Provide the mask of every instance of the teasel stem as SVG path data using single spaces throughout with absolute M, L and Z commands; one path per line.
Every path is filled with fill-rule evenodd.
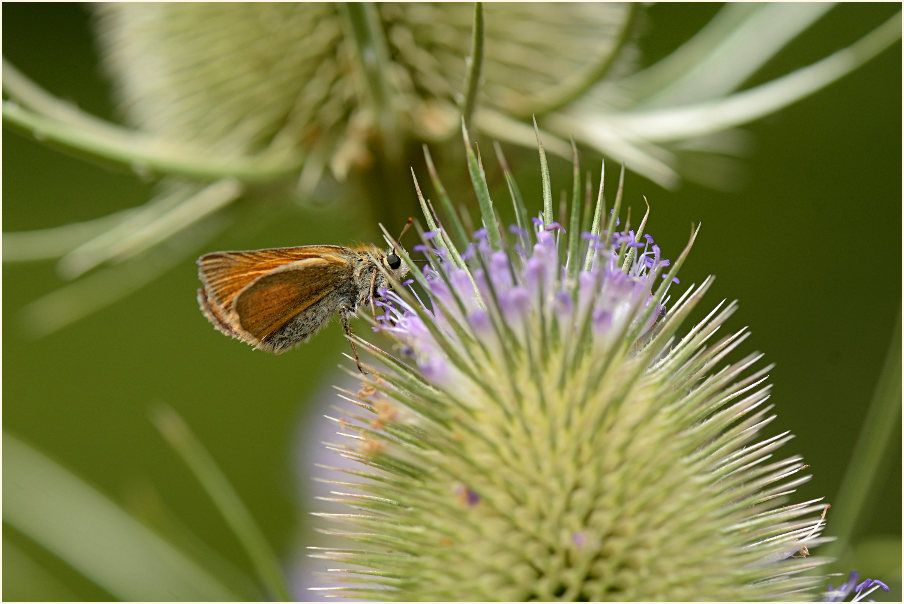
M 182 418 L 169 406 L 159 403 L 151 411 L 151 419 L 166 441 L 178 453 L 209 495 L 245 550 L 265 587 L 273 596 L 281 601 L 290 601 L 289 592 L 275 554 L 251 514 L 211 455 L 196 437 Z
M 378 117 L 378 124 L 381 135 L 381 141 L 390 159 L 400 158 L 401 149 L 398 139 L 398 131 L 393 100 L 393 89 L 388 79 L 390 58 L 380 17 L 372 3 L 364 2 L 348 2 L 340 4 L 350 26 L 353 39 L 355 43 L 366 86 Z
M 474 16 L 472 45 L 470 54 L 467 59 L 468 70 L 465 85 L 465 94 L 462 106 L 462 115 L 466 129 L 470 129 L 472 117 L 476 108 L 484 57 L 485 33 L 483 4 L 477 1 L 474 6 Z
M 838 539 L 828 546 L 828 555 L 841 556 L 850 547 L 853 534 L 867 517 L 883 466 L 894 455 L 892 445 L 895 428 L 900 426 L 902 375 L 901 313 L 899 309 L 890 344 L 867 414 L 860 431 L 856 446 L 848 464 L 835 502 L 832 507 L 831 522 L 832 533 Z

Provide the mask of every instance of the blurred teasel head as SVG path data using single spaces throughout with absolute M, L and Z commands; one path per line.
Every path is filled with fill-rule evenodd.
M 500 228 L 477 157 L 468 149 L 470 173 L 481 206 L 482 226 L 472 237 L 462 238 L 465 220 L 450 213 L 440 222 L 431 203 L 419 193 L 428 227 L 416 249 L 429 260 L 422 270 L 411 264 L 415 287 L 402 284 L 384 293 L 384 313 L 372 323 L 392 344 L 381 348 L 357 338 L 375 359 L 359 391 L 341 390 L 342 397 L 358 406 L 336 418 L 341 439 L 330 448 L 358 464 L 332 473 L 334 511 L 323 513 L 339 543 L 313 552 L 329 561 L 335 595 L 382 600 L 601 600 L 781 600 L 814 598 L 824 578 L 808 573 L 828 561 L 808 551 L 823 542 L 819 500 L 793 503 L 789 497 L 806 478 L 799 456 L 775 457 L 791 434 L 763 435 L 772 419 L 767 371 L 756 352 L 729 361 L 746 339 L 746 329 L 718 336 L 737 305 L 722 302 L 693 327 L 684 324 L 712 282 L 681 288 L 676 275 L 697 235 L 672 262 L 647 232 L 647 213 L 636 227 L 620 219 L 623 185 L 608 206 L 601 181 L 595 205 L 585 202 L 576 158 L 570 210 L 560 217 L 553 214 L 550 182 L 541 150 L 544 209 L 528 213 L 512 175 L 505 170 L 517 219 L 509 229 Z
M 98 27 L 106 61 L 128 118 L 139 127 L 182 142 L 199 143 L 222 155 L 276 155 L 286 162 L 327 168 L 341 179 L 354 169 L 370 164 L 375 153 L 399 152 L 393 147 L 408 139 L 426 141 L 446 139 L 458 130 L 464 103 L 478 103 L 489 111 L 528 116 L 543 103 L 556 102 L 582 81 L 614 62 L 632 29 L 637 8 L 628 4 L 561 4 L 553 12 L 547 4 L 490 4 L 480 8 L 480 56 L 468 59 L 474 48 L 475 8 L 473 4 L 252 3 L 105 4 L 98 9 Z M 470 74 L 481 79 L 472 83 L 477 99 L 467 99 Z
M 98 7 L 98 31 L 107 64 L 126 114 L 134 125 L 172 142 L 196 145 L 220 158 L 242 158 L 282 169 L 303 169 L 302 190 L 311 191 L 326 170 L 341 180 L 378 160 L 409 160 L 408 142 L 436 142 L 453 138 L 462 116 L 471 128 L 503 141 L 532 146 L 531 116 L 542 117 L 548 149 L 567 158 L 571 136 L 669 188 L 683 177 L 722 187 L 732 186 L 725 162 L 703 165 L 679 161 L 679 155 L 730 156 L 742 152 L 747 142 L 734 128 L 782 108 L 841 77 L 900 38 L 900 13 L 843 52 L 767 85 L 736 92 L 786 44 L 821 18 L 832 6 L 726 5 L 699 33 L 662 60 L 642 69 L 637 41 L 649 29 L 645 6 L 629 3 L 375 3 L 115 3 Z

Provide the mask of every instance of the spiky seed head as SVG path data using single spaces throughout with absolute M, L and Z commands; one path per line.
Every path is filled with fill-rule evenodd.
M 800 457 L 773 457 L 791 437 L 787 432 L 765 437 L 762 430 L 772 419 L 766 371 L 757 353 L 729 362 L 746 337 L 746 330 L 718 336 L 737 305 L 721 303 L 701 322 L 687 329 L 682 323 L 710 286 L 711 279 L 678 293 L 677 271 L 691 244 L 670 264 L 641 223 L 637 230 L 617 220 L 620 194 L 606 224 L 602 185 L 594 217 L 552 220 L 548 212 L 492 237 L 485 227 L 463 248 L 436 219 L 423 199 L 430 228 L 414 251 L 425 254 L 430 263 L 422 272 L 411 265 L 416 285 L 385 292 L 385 313 L 375 325 L 395 343 L 384 350 L 360 340 L 380 362 L 358 393 L 342 393 L 362 409 L 343 418 L 341 434 L 352 440 L 332 447 L 361 464 L 350 483 L 338 478 L 334 500 L 347 509 L 325 516 L 353 528 L 333 530 L 346 544 L 315 554 L 341 564 L 335 586 L 341 595 L 380 600 L 781 600 L 810 598 L 821 578 L 803 573 L 826 562 L 806 551 L 823 542 L 819 500 L 789 504 L 788 497 L 806 479 Z M 572 238 L 561 225 L 581 228 L 587 232 Z M 495 225 L 495 216 L 484 214 L 484 225 Z M 517 216 L 520 197 L 513 191 Z

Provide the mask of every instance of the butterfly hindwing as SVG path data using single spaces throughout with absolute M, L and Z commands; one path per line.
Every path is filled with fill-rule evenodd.
M 343 281 L 346 274 L 351 268 L 347 261 L 332 257 L 319 257 L 300 260 L 276 269 L 254 281 L 237 295 L 233 304 L 233 310 L 242 328 L 257 339 L 262 340 L 312 305 L 332 294 Z

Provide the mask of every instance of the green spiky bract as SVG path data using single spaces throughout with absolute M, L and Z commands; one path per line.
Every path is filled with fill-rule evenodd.
M 637 230 L 619 222 L 622 182 L 609 213 L 601 182 L 595 208 L 582 210 L 590 231 L 577 238 L 563 230 L 580 224 L 578 216 L 552 219 L 550 205 L 532 219 L 497 147 L 519 224 L 506 232 L 480 230 L 469 244 L 456 240 L 464 219 L 446 217 L 452 231 L 446 231 L 432 204 L 417 190 L 429 229 L 412 251 L 426 254 L 430 265 L 420 268 L 401 250 L 416 286 L 398 286 L 383 299 L 386 315 L 373 323 L 395 342 L 383 350 L 358 337 L 356 341 L 376 359 L 358 392 L 340 391 L 359 408 L 337 420 L 343 441 L 330 448 L 357 462 L 355 470 L 333 470 L 333 502 L 342 510 L 324 514 L 342 545 L 314 550 L 313 555 L 331 561 L 330 589 L 337 595 L 375 600 L 778 600 L 809 599 L 822 578 L 805 572 L 826 562 L 806 550 L 822 542 L 818 500 L 791 504 L 787 497 L 806 479 L 800 457 L 775 458 L 775 451 L 792 437 L 787 433 L 764 437 L 761 429 L 772 420 L 766 371 L 755 352 L 731 363 L 727 358 L 746 340 L 746 330 L 716 337 L 736 304 L 720 304 L 701 322 L 687 329 L 682 323 L 710 286 L 711 278 L 670 298 L 695 235 L 673 264 L 666 261 L 645 231 L 646 215 Z M 487 229 L 498 224 L 478 157 L 469 154 L 469 168 Z M 580 184 L 572 183 L 572 212 L 579 212 Z M 548 198 L 550 178 L 543 159 L 541 180 Z M 446 193 L 430 165 L 441 198 Z

